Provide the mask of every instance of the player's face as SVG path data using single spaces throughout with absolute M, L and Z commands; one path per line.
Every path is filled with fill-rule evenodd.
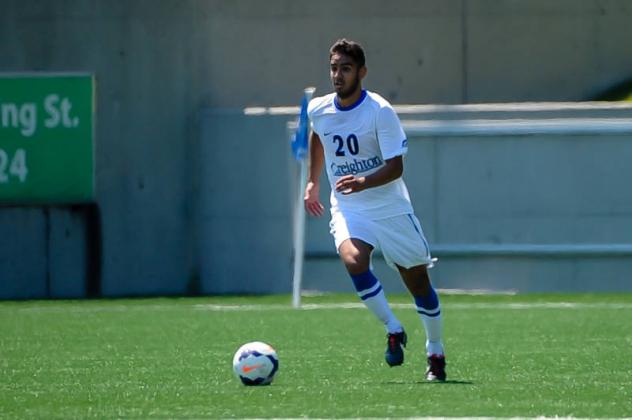
M 340 98 L 343 99 L 350 97 L 359 90 L 364 68 L 358 68 L 351 58 L 347 56 L 338 53 L 334 53 L 331 57 L 330 64 L 330 77 L 335 91 Z

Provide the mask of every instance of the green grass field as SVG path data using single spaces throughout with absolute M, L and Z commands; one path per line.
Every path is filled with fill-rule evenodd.
M 365 308 L 343 308 L 345 302 L 358 303 L 356 296 L 342 295 L 305 298 L 306 310 L 291 310 L 287 296 L 118 300 L 0 302 L 0 417 L 5 418 L 69 419 L 110 418 L 341 417 L 483 416 L 500 417 L 572 416 L 579 417 L 632 417 L 632 294 L 595 295 L 442 296 L 449 378 L 446 383 L 424 383 L 423 328 L 407 296 L 391 296 L 396 312 L 408 330 L 409 342 L 404 367 L 388 368 L 383 359 L 385 332 Z M 280 360 L 280 370 L 272 386 L 246 388 L 233 376 L 231 362 L 234 351 L 246 341 L 263 340 L 276 347 Z

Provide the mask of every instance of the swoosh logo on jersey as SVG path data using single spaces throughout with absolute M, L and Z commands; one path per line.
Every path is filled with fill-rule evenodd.
M 248 373 L 256 369 L 262 368 L 263 364 L 254 364 L 256 365 L 247 366 L 243 366 L 242 369 L 244 373 Z
M 322 134 L 325 136 L 327 136 L 331 134 L 331 132 L 327 132 Z

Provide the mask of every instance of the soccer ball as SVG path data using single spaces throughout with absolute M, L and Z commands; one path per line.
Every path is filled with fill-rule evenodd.
M 237 350 L 233 358 L 233 369 L 235 373 L 244 385 L 267 385 L 271 383 L 279 367 L 279 361 L 275 350 L 268 344 L 261 342 L 251 342 L 243 345 Z

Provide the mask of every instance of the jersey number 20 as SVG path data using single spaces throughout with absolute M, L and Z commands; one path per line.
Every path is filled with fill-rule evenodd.
M 346 143 L 347 149 L 351 155 L 357 155 L 359 151 L 359 145 L 357 137 L 353 134 L 351 134 L 346 138 Z M 346 156 L 345 149 L 345 142 L 342 137 L 338 135 L 334 135 L 333 138 L 334 143 L 338 143 L 337 144 L 336 156 Z

